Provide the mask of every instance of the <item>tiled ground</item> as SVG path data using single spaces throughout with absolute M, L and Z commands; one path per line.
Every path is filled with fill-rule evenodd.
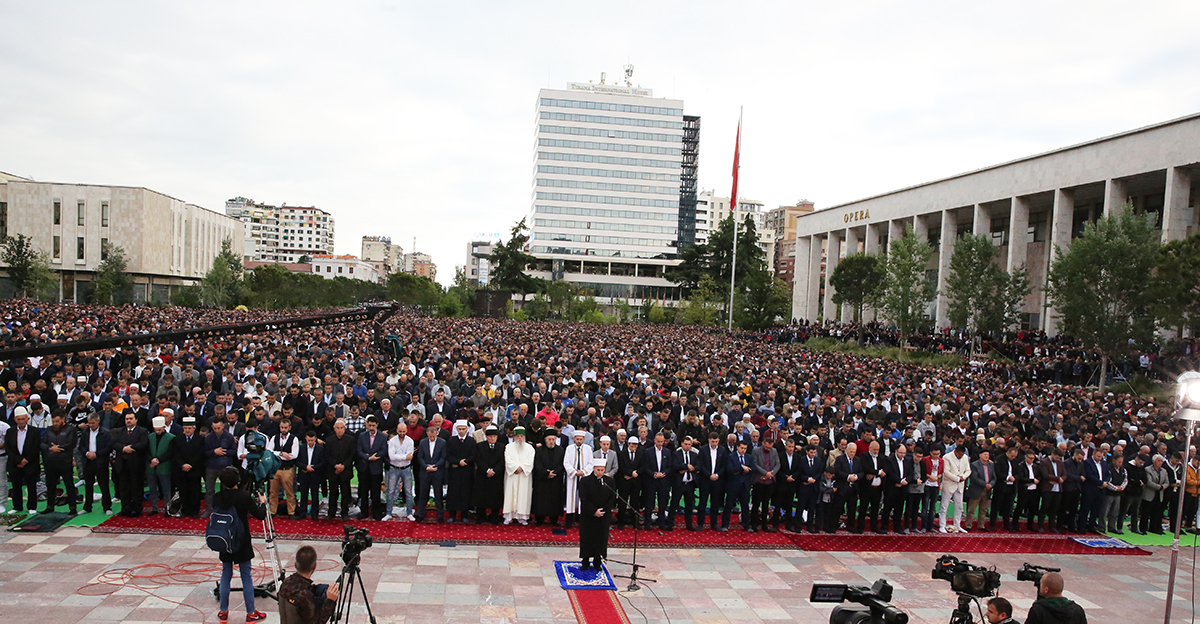
M 885 576 L 896 586 L 895 604 L 909 613 L 912 622 L 946 623 L 956 600 L 947 583 L 930 579 L 932 564 L 939 553 L 808 553 L 797 551 L 656 550 L 639 551 L 639 562 L 649 566 L 656 597 L 643 590 L 623 602 L 632 622 L 666 623 L 665 608 L 672 624 L 706 624 L 756 622 L 827 622 L 830 605 L 812 605 L 806 600 L 812 581 L 866 584 Z M 554 574 L 552 561 L 573 558 L 575 551 L 564 548 L 439 547 L 380 544 L 364 553 L 364 579 L 380 624 L 501 623 L 567 624 L 575 622 L 571 607 Z M 198 613 L 131 588 L 108 596 L 83 597 L 75 591 L 104 571 L 147 563 L 174 565 L 195 561 L 216 562 L 216 556 L 195 537 L 92 534 L 85 528 L 69 527 L 47 536 L 0 533 L 0 618 L 5 622 L 29 622 L 50 617 L 53 624 L 124 622 L 199 622 Z M 1015 571 L 1023 561 L 1064 568 L 1069 595 L 1084 605 L 1093 622 L 1147 622 L 1162 617 L 1170 551 L 1159 547 L 1152 556 L 984 555 L 967 557 L 971 562 L 995 567 L 1005 573 L 1001 593 L 1016 604 L 1022 620 L 1035 592 L 1032 584 L 1015 581 Z M 216 621 L 210 583 L 160 588 L 157 595 L 201 607 L 208 623 Z M 1180 597 L 1191 595 L 1191 549 L 1181 552 Z M 314 543 L 328 567 L 338 555 L 336 543 Z M 1191 616 L 1191 603 L 1176 599 L 1176 617 Z M 274 604 L 260 599 L 259 608 L 270 613 L 269 622 L 278 622 Z M 236 596 L 230 620 L 241 623 L 244 613 Z M 281 542 L 281 553 L 292 554 L 298 542 Z M 610 552 L 615 559 L 628 560 L 630 551 Z M 336 569 L 316 574 L 326 580 L 337 577 Z M 625 567 L 613 564 L 609 568 L 621 574 Z M 365 617 L 355 615 L 352 621 L 365 622 Z

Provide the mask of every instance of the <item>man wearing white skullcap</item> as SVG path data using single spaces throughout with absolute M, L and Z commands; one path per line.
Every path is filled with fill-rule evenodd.
M 606 435 L 600 437 L 599 448 L 594 451 L 593 455 L 594 463 L 603 463 L 605 466 L 605 475 L 611 476 L 615 477 L 618 471 L 618 455 L 616 451 L 611 450 L 611 438 Z

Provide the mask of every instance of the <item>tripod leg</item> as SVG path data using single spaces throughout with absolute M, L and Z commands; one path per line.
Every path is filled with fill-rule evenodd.
M 363 597 L 363 601 L 367 611 L 370 623 L 372 624 L 376 624 L 376 620 L 373 614 L 370 603 L 365 590 L 361 576 L 361 571 L 356 568 L 355 573 L 360 591 Z

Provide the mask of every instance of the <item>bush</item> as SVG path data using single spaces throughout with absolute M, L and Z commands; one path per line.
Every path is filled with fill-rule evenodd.
M 963 361 L 958 355 L 919 351 L 902 350 L 897 347 L 861 347 L 853 342 L 844 342 L 833 338 L 821 337 L 815 337 L 808 340 L 802 347 L 814 352 L 838 353 L 863 357 L 872 357 L 892 361 L 898 361 L 942 368 L 955 368 L 961 366 Z

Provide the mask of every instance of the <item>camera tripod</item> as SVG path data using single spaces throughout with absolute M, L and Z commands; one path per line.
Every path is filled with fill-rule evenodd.
M 337 582 L 343 592 L 339 594 L 337 605 L 330 621 L 334 623 L 348 622 L 350 615 L 349 610 L 356 581 L 371 624 L 376 624 L 376 619 L 372 611 L 363 582 L 359 565 L 361 555 L 356 552 L 350 560 L 346 561 Z
M 952 613 L 948 624 L 974 624 L 974 619 L 970 608 L 973 601 L 980 613 L 980 621 L 985 622 L 986 618 L 983 614 L 983 610 L 979 603 L 979 597 L 960 592 L 958 594 L 958 605 Z
M 265 557 L 270 568 L 271 576 L 267 581 L 254 587 L 255 597 L 267 598 L 278 601 L 277 592 L 285 577 L 284 569 L 280 559 L 275 541 L 276 534 L 273 522 L 273 516 L 270 510 L 270 502 L 269 498 L 265 505 L 265 515 L 263 523 L 266 547 L 267 553 Z M 265 496 L 269 496 L 268 480 L 257 484 L 251 481 L 249 491 L 258 495 L 260 486 Z M 220 582 L 217 580 L 213 592 L 214 597 L 220 598 Z M 231 581 L 230 594 L 235 594 L 243 589 L 232 587 Z M 246 539 L 251 539 L 248 534 Z

